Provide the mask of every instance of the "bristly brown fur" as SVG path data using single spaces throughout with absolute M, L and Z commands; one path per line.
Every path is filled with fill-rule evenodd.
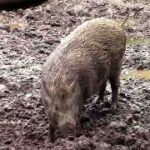
M 84 103 L 87 98 L 94 94 L 98 94 L 101 100 L 103 100 L 106 84 L 109 79 L 112 89 L 112 107 L 115 109 L 117 106 L 118 100 L 118 96 L 119 78 L 121 69 L 122 59 L 125 51 L 126 43 L 126 36 L 123 30 L 119 24 L 111 20 L 102 18 L 98 18 L 86 22 L 81 25 L 74 30 L 71 34 L 66 37 L 52 54 L 48 58 L 43 68 L 42 77 L 42 88 L 41 92 L 43 101 L 46 106 L 45 107 L 48 116 L 50 128 L 50 135 L 53 136 L 54 131 L 51 131 L 51 127 L 56 129 L 60 129 L 64 137 L 71 131 L 71 133 L 74 133 L 76 125 L 78 121 L 78 116 L 80 113 L 80 108 Z

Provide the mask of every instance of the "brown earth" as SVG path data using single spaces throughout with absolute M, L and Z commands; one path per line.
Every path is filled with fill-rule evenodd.
M 55 150 L 126 150 L 150 150 L 150 81 L 147 79 L 134 79 L 130 77 L 121 80 L 120 98 L 119 102 L 120 106 L 117 112 L 113 114 L 109 111 L 109 102 L 111 94 L 110 88 L 108 86 L 106 93 L 105 103 L 97 105 L 92 97 L 84 107 L 84 109 L 81 125 L 79 128 L 80 134 L 78 137 L 71 137 L 67 139 L 63 139 L 59 138 L 55 143 L 49 143 L 47 139 L 47 134 L 48 122 L 40 98 L 40 77 L 42 65 L 45 61 L 48 55 L 53 51 L 63 38 L 67 35 L 77 26 L 86 20 L 98 17 L 106 17 L 122 21 L 126 14 L 126 9 L 128 6 L 131 10 L 130 18 L 126 26 L 128 37 L 141 38 L 150 38 L 150 5 L 148 0 L 142 1 L 135 0 L 127 1 L 116 0 L 112 2 L 111 0 L 92 0 L 90 1 L 86 0 L 66 1 L 60 0 L 52 3 L 50 1 L 37 7 L 25 10 L 9 11 L 0 11 L 0 150 L 46 150 L 50 149 Z M 124 60 L 123 73 L 130 69 L 145 69 L 150 70 L 150 44 L 139 43 L 141 44 L 127 45 L 126 54 Z

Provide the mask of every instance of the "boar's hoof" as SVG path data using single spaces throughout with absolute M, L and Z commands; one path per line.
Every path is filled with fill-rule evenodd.
M 112 103 L 111 107 L 111 111 L 114 112 L 116 112 L 118 109 L 118 104 L 116 103 Z

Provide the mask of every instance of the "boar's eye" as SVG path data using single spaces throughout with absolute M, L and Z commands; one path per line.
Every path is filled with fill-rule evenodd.
M 58 110 L 59 110 L 58 105 L 55 105 L 55 109 Z

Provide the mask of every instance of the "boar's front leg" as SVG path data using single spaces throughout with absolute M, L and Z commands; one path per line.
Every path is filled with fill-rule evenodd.
M 99 93 L 99 100 L 97 101 L 102 101 L 103 103 L 104 99 L 104 96 L 106 88 L 106 81 L 104 81 L 100 84 Z

